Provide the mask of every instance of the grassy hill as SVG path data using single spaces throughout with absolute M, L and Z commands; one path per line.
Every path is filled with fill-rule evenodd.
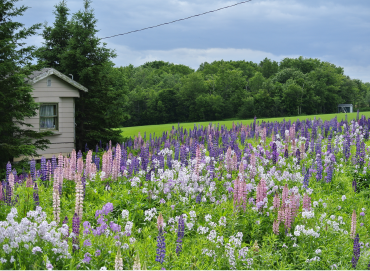
M 137 136 L 140 131 L 142 137 L 145 131 L 147 135 L 155 133 L 157 135 L 161 135 L 163 132 L 171 130 L 173 126 L 177 127 L 178 123 L 173 123 L 169 124 L 151 125 L 143 126 L 139 126 L 119 128 L 122 132 L 122 135 L 126 137 L 133 137 Z M 261 121 L 272 122 L 278 121 L 279 122 L 285 119 L 287 121 L 295 121 L 298 119 L 303 120 L 308 119 L 321 118 L 323 121 L 328 120 L 332 120 L 336 115 L 339 121 L 344 120 L 346 114 L 342 113 L 336 114 L 324 114 L 320 115 L 298 116 L 291 117 L 273 118 L 266 118 L 256 119 L 261 122 Z M 203 122 L 180 123 L 180 128 L 181 126 L 185 129 L 193 128 L 194 124 L 206 126 L 210 123 L 215 124 L 226 125 L 227 128 L 231 128 L 233 123 L 238 123 L 249 124 L 253 122 L 253 119 L 242 120 L 240 119 L 231 119 L 227 120 L 217 121 L 209 122 L 211 121 Z M 352 119 L 356 118 L 356 112 L 354 113 L 348 113 L 347 115 L 348 119 Z M 368 119 L 370 116 L 370 112 L 360 112 L 360 116 L 365 115 Z

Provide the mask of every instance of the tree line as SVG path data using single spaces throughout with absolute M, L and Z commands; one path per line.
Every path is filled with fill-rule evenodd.
M 196 71 L 184 65 L 177 65 L 162 61 L 155 61 L 146 63 L 138 67 L 129 66 L 117 68 L 128 81 L 128 89 L 126 111 L 130 118 L 121 125 L 128 126 L 197 121 L 210 121 L 228 118 L 278 117 L 332 113 L 338 112 L 337 105 L 341 103 L 348 103 L 353 104 L 355 108 L 368 107 L 370 98 L 370 83 L 365 83 L 357 79 L 352 79 L 344 74 L 343 68 L 316 59 L 299 57 L 300 58 L 286 58 L 278 63 L 267 58 L 259 63 L 254 63 L 250 61 L 215 61 L 211 63 L 203 62 Z

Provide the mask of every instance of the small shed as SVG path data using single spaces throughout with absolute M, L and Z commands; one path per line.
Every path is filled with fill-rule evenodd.
M 56 157 L 61 153 L 65 156 L 75 148 L 75 103 L 74 99 L 80 97 L 79 91 L 87 92 L 89 90 L 67 76 L 52 68 L 45 68 L 41 70 L 33 72 L 25 81 L 33 86 L 32 96 L 37 103 L 40 103 L 39 111 L 35 117 L 27 118 L 24 121 L 34 126 L 29 128 L 36 131 L 44 131 L 49 130 L 54 132 L 54 135 L 46 137 L 51 143 L 48 149 L 36 151 L 40 154 L 40 157 L 34 157 L 34 159 L 39 159 L 43 156 L 48 159 L 55 155 Z M 19 161 L 24 157 L 14 158 L 14 161 Z
M 338 113 L 352 113 L 353 111 L 353 105 L 351 104 L 338 104 Z

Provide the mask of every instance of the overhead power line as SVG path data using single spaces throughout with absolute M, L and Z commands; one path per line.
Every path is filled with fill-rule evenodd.
M 164 25 L 169 24 L 180 21 L 203 15 L 209 13 L 218 11 L 224 9 L 249 2 L 253 1 L 251 0 L 246 1 L 241 2 L 231 5 L 227 6 L 214 10 L 206 12 L 188 17 L 176 20 L 170 22 L 164 23 L 157 25 L 141 29 L 128 32 L 121 34 L 117 34 L 115 35 L 102 38 L 103 39 L 113 38 L 114 37 L 128 34 L 141 31 L 152 28 L 158 27 Z

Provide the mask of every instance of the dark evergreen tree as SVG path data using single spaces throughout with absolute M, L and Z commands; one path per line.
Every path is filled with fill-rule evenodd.
M 53 26 L 47 26 L 47 23 L 44 24 L 44 29 L 41 35 L 45 39 L 44 46 L 39 48 L 36 52 L 39 62 L 43 62 L 44 67 L 53 68 L 63 73 L 64 73 L 61 66 L 61 56 L 67 48 L 68 42 L 71 37 L 71 31 L 68 19 L 69 10 L 64 0 L 55 6 L 55 11 L 53 12 L 55 16 L 55 21 Z
M 35 116 L 38 108 L 31 95 L 32 90 L 32 86 L 26 83 L 25 78 L 40 67 L 31 64 L 34 54 L 35 46 L 26 46 L 21 40 L 36 34 L 36 30 L 40 29 L 41 24 L 36 24 L 28 28 L 24 28 L 24 25 L 13 20 L 14 17 L 22 15 L 29 8 L 24 6 L 16 7 L 15 5 L 18 0 L 4 0 L 0 2 L 0 117 L 0 180 L 4 177 L 5 168 L 8 161 L 12 162 L 14 158 L 24 155 L 31 156 L 37 156 L 37 149 L 45 150 L 50 141 L 42 138 L 53 133 L 51 132 L 40 132 L 32 130 L 32 125 L 25 123 L 25 118 Z
M 123 110 L 125 101 L 128 99 L 124 97 L 127 90 L 127 84 L 125 80 L 118 83 L 116 73 L 112 72 L 114 64 L 111 59 L 117 56 L 114 52 L 106 47 L 106 43 L 101 44 L 101 40 L 97 37 L 96 21 L 91 4 L 92 0 L 84 0 L 84 9 L 75 13 L 69 22 L 67 17 L 68 13 L 68 9 L 64 1 L 56 5 L 56 20 L 53 27 L 45 28 L 43 35 L 45 42 L 46 51 L 40 50 L 40 62 L 46 61 L 47 65 L 52 65 L 61 72 L 68 75 L 72 73 L 73 79 L 88 89 L 87 93 L 80 91 L 80 98 L 76 100 L 75 106 L 76 118 L 76 148 L 82 151 L 86 143 L 90 146 L 95 146 L 98 141 L 107 142 L 110 140 L 114 143 L 124 140 L 120 135 L 120 131 L 112 129 L 119 127 L 123 121 L 128 117 Z M 63 44 L 58 44 L 59 39 Z

